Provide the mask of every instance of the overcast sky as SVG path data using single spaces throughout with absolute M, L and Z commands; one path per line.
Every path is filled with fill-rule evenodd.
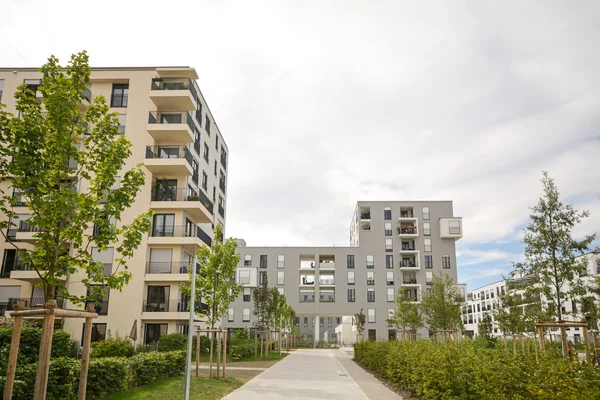
M 0 0 L 0 5 L 0 66 L 39 66 L 53 53 L 66 63 L 70 54 L 86 48 L 94 66 L 190 65 L 198 70 L 200 85 L 230 149 L 227 234 L 245 239 L 249 245 L 327 245 L 348 243 L 350 221 L 356 200 L 453 199 L 455 215 L 464 217 L 464 236 L 457 244 L 460 280 L 472 288 L 500 279 L 522 255 L 521 234 L 530 210 L 541 194 L 540 176 L 545 169 L 556 179 L 564 201 L 593 214 L 576 233 L 600 232 L 600 1 L 531 2 L 515 1 L 238 1 L 94 1 Z

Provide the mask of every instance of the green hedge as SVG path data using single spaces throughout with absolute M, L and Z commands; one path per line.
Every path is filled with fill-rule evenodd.
M 92 359 L 89 366 L 88 377 L 87 397 L 91 399 L 104 397 L 110 394 L 165 378 L 182 374 L 185 370 L 185 352 L 179 351 L 171 352 L 150 352 L 138 354 L 130 358 L 120 357 L 112 357 Z M 69 358 L 51 359 L 49 378 L 47 400 L 71 400 L 77 398 L 80 368 L 80 360 Z M 13 393 L 13 400 L 32 399 L 37 366 L 36 362 L 22 366 L 18 365 Z M 0 393 L 4 391 L 5 376 L 0 376 Z
M 110 357 L 129 357 L 133 356 L 134 352 L 134 346 L 132 342 L 128 339 L 122 338 L 114 338 L 106 340 L 93 342 L 91 344 L 92 353 L 91 351 L 91 357 L 95 358 Z
M 19 348 L 18 363 L 23 364 L 29 364 L 37 361 L 39 354 L 39 348 L 41 340 L 41 335 L 42 329 L 37 327 L 22 326 Z M 54 330 L 51 353 L 52 358 L 68 357 L 72 355 L 74 342 L 68 333 L 62 330 Z M 10 349 L 10 345 L 12 338 L 12 327 L 0 327 L 0 353 L 8 355 Z M 6 370 L 6 363 L 0 364 L 0 372 L 4 373 Z
M 427 340 L 421 340 L 414 342 L 362 342 L 355 344 L 355 359 L 360 365 L 381 375 L 395 384 L 424 400 L 431 399 L 497 400 L 504 399 L 600 399 L 600 371 L 587 364 L 572 363 L 553 355 L 542 356 L 536 361 L 534 353 L 513 355 L 512 351 L 495 348 L 488 348 L 476 341 L 464 340 L 458 345 L 437 343 Z

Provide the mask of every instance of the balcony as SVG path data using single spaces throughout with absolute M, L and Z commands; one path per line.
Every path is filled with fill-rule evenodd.
M 149 112 L 147 128 L 147 132 L 153 137 L 155 141 L 172 143 L 177 144 L 186 144 L 194 141 L 194 133 L 195 125 L 191 112 L 157 112 Z
M 326 276 L 320 276 L 319 279 L 319 285 L 322 286 L 334 286 L 335 284 L 335 279 L 333 275 L 328 275 Z
M 401 238 L 409 238 L 418 236 L 418 226 L 416 218 L 412 218 L 412 221 L 402 221 L 397 228 L 398 236 Z
M 142 319 L 146 320 L 150 319 L 163 320 L 184 320 L 189 318 L 189 301 L 183 301 L 180 299 L 174 299 L 172 300 L 167 300 L 163 302 L 158 301 L 143 301 L 142 310 Z M 196 311 L 199 312 L 206 309 L 206 304 L 201 303 L 196 305 Z
M 420 266 L 418 260 L 419 259 L 413 258 L 409 259 L 404 259 L 399 262 L 399 266 L 400 270 L 420 270 Z
M 212 222 L 213 204 L 202 191 L 197 191 L 190 188 L 176 188 L 171 186 L 161 185 L 155 186 L 153 188 L 150 207 L 155 210 L 185 210 L 189 216 L 199 223 L 208 223 Z
M 148 170 L 155 175 L 168 176 L 187 176 L 192 175 L 192 156 L 186 146 L 176 145 L 169 145 L 163 146 L 160 145 L 156 146 L 147 146 L 146 149 L 145 165 Z
M 451 239 L 458 240 L 463 237 L 462 228 L 462 217 L 443 217 L 439 219 L 440 225 L 440 237 L 443 239 Z
M 6 304 L 6 310 L 13 310 L 13 305 L 19 301 L 23 301 L 25 307 L 34 308 L 39 308 L 43 307 L 46 302 L 44 298 L 9 298 Z M 64 304 L 64 299 L 56 299 L 59 308 L 63 308 Z
M 158 109 L 186 111 L 193 111 L 197 109 L 196 100 L 199 96 L 192 80 L 188 78 L 153 78 L 151 84 L 150 97 Z
M 325 260 L 321 260 L 319 264 L 319 269 L 324 270 L 331 270 L 335 269 L 335 262 L 333 261 Z
M 417 257 L 418 257 L 419 253 L 419 251 L 415 249 L 414 245 L 410 246 L 406 246 L 402 245 L 401 249 L 399 250 L 399 254 L 404 255 L 413 255 Z
M 364 220 L 371 220 L 371 216 L 369 211 L 368 213 L 361 213 L 361 218 L 359 219 Z
M 81 111 L 85 111 L 86 108 L 91 104 L 92 100 L 92 93 L 90 88 L 88 86 L 82 93 L 84 99 L 83 100 L 78 106 Z
M 335 302 L 335 292 L 332 290 L 321 290 L 320 293 L 320 301 L 321 303 L 326 302 Z
M 24 221 L 19 221 L 19 225 L 15 231 L 15 240 L 27 243 L 36 243 L 38 240 L 38 238 L 34 237 L 34 234 L 40 231 L 38 228 L 31 225 Z
M 10 274 L 10 279 L 20 280 L 29 282 L 33 284 L 41 282 L 41 279 L 32 264 L 25 264 L 18 260 L 15 264 Z M 63 276 L 55 276 L 55 280 L 56 279 L 63 281 L 67 280 L 67 275 Z M 40 271 L 41 275 L 45 273 L 45 271 Z
M 148 245 L 178 245 L 201 246 L 206 243 L 208 246 L 212 246 L 212 240 L 208 237 L 204 237 L 205 233 L 201 229 L 194 225 L 180 225 L 176 226 L 159 226 L 153 229 L 149 232 Z M 195 249 L 190 250 L 195 253 Z
M 299 298 L 299 302 L 302 303 L 314 303 L 315 301 L 315 295 L 314 290 L 308 291 L 301 290 L 300 293 Z
M 178 262 L 151 262 L 153 261 L 147 263 L 146 268 L 146 274 L 187 274 L 191 263 L 182 261 Z M 199 264 L 197 264 L 197 268 L 199 268 Z

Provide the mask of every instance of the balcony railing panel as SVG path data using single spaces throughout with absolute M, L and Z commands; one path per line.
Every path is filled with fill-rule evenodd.
M 155 185 L 152 192 L 152 201 L 190 201 L 188 202 L 198 201 L 213 215 L 213 204 L 203 192 L 190 188 L 178 188 L 171 186 Z
M 212 246 L 212 240 L 209 235 L 205 232 L 199 227 L 197 227 L 197 237 L 200 239 L 210 247 Z
M 155 237 L 194 237 L 196 234 L 195 230 L 195 226 L 191 225 L 172 225 L 170 226 L 157 226 L 153 227 L 150 233 L 150 236 Z
M 191 263 L 185 262 L 154 262 L 152 261 L 147 263 L 146 269 L 146 273 L 155 274 L 173 274 L 188 273 L 188 269 Z
M 194 99 L 198 99 L 198 91 L 195 86 L 192 80 L 188 78 L 153 78 L 151 85 L 151 90 L 188 90 L 193 94 Z
M 167 300 L 163 302 L 151 301 L 145 300 L 143 304 L 142 312 L 187 312 L 189 307 L 189 301 L 183 301 L 179 299 L 175 299 L 171 300 Z M 196 312 L 206 308 L 206 304 L 201 303 L 196 306 Z
M 26 307 L 34 308 L 39 307 L 43 307 L 45 303 L 45 298 L 8 298 L 7 310 L 12 310 L 14 305 L 19 301 L 23 301 Z M 64 304 L 64 299 L 56 299 L 58 308 L 63 308 Z
M 219 205 L 218 208 L 218 213 L 223 217 L 225 217 L 225 213 L 224 209 L 222 205 Z

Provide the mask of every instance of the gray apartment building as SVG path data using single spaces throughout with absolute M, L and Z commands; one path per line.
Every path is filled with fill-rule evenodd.
M 252 295 L 266 275 L 270 287 L 277 287 L 297 313 L 297 324 L 306 340 L 317 340 L 335 341 L 335 329 L 345 317 L 354 315 L 362 309 L 366 316 L 365 339 L 388 339 L 394 332 L 385 320 L 395 308 L 395 295 L 399 289 L 406 290 L 411 298 L 419 303 L 422 291 L 428 291 L 434 275 L 447 274 L 456 282 L 457 268 L 455 242 L 463 236 L 462 218 L 453 216 L 452 201 L 369 201 L 357 203 L 350 227 L 350 245 L 329 247 L 246 247 L 244 240 L 239 241 L 240 264 L 236 272 L 236 281 L 244 287 L 238 298 L 231 305 L 227 316 L 223 318 L 222 325 L 228 328 L 252 328 L 254 320 Z M 428 335 L 426 328 L 420 334 Z

